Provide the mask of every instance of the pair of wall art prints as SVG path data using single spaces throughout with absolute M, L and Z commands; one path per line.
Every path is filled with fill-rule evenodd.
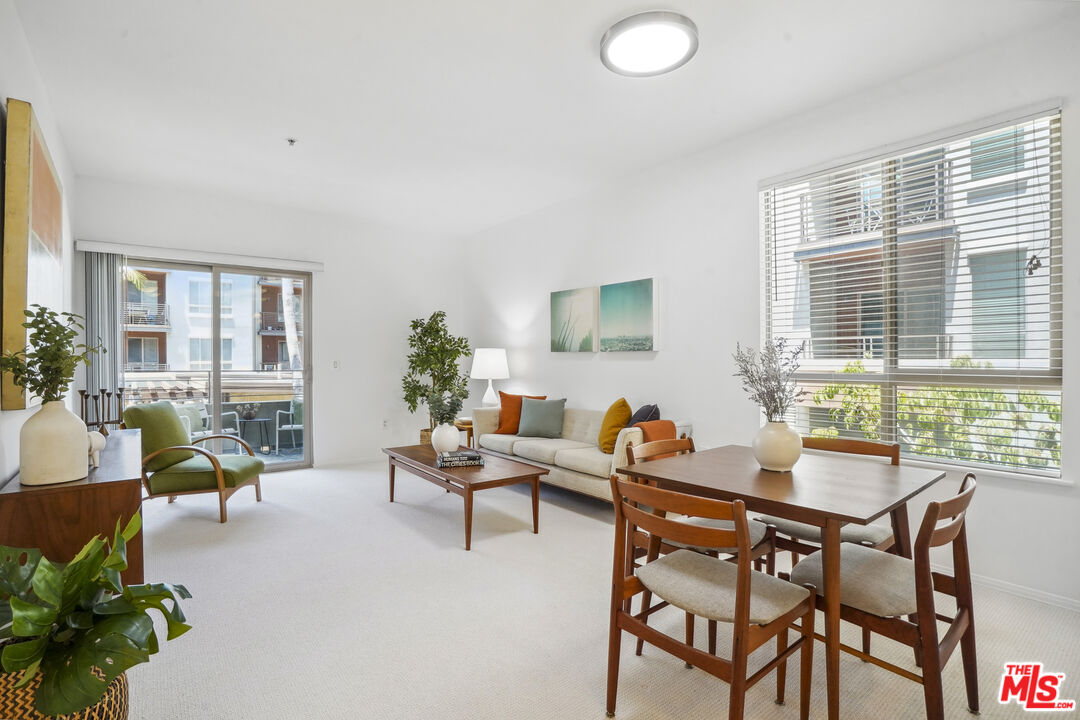
M 552 292 L 550 302 L 551 352 L 597 352 L 654 351 L 658 349 L 658 320 L 656 286 L 655 278 L 637 280 L 592 287 Z

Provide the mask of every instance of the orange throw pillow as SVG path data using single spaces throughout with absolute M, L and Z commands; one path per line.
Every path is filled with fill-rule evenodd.
M 517 434 L 520 422 L 523 398 L 528 397 L 532 399 L 545 400 L 547 396 L 529 396 L 509 394 L 499 390 L 501 409 L 500 407 L 499 425 L 495 432 L 497 434 Z
M 671 440 L 676 439 L 677 430 L 674 422 L 667 420 L 657 420 L 638 423 L 633 426 L 641 429 L 643 434 L 643 443 L 651 442 L 661 440 Z M 651 459 L 655 460 L 670 457 L 674 457 L 677 453 L 671 453 L 656 456 Z
M 620 398 L 609 407 L 603 419 L 597 442 L 603 453 L 613 454 L 619 433 L 627 424 L 631 418 L 633 413 L 632 409 L 624 398 Z

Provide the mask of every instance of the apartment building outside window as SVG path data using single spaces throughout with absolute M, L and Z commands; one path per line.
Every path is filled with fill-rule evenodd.
M 809 394 L 790 419 L 803 433 L 860 437 L 900 442 L 904 455 L 1039 474 L 1060 475 L 1061 367 L 1061 233 L 1060 116 L 1054 113 L 887 157 L 771 184 L 760 192 L 765 272 L 765 335 L 805 342 L 806 354 L 799 377 Z

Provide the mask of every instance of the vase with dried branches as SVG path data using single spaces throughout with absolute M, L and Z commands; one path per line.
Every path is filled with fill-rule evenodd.
M 790 347 L 786 338 L 776 337 L 769 341 L 760 352 L 752 348 L 744 348 L 738 345 L 734 357 L 736 365 L 735 376 L 740 378 L 744 389 L 752 400 L 760 406 L 766 417 L 766 424 L 759 429 L 752 443 L 755 456 L 763 469 L 775 471 L 790 471 L 801 455 L 802 443 L 800 435 L 788 426 L 785 420 L 786 415 L 807 392 L 799 389 L 794 377 L 799 367 L 799 360 L 805 349 L 805 343 Z

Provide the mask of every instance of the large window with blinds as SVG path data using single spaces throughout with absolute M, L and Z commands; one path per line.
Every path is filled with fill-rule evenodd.
M 763 187 L 761 194 L 766 338 L 784 337 L 806 346 L 798 379 L 807 393 L 788 419 L 805 434 L 866 438 L 900 443 L 905 456 L 1052 476 L 1060 476 L 1062 304 L 1060 114 L 1047 114 L 887 157 L 815 173 Z

